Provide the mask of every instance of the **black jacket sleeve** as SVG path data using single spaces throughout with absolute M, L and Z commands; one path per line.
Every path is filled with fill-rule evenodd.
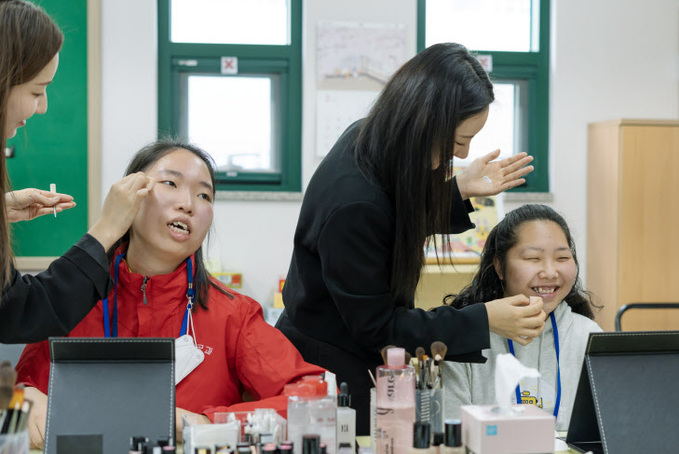
M 324 281 L 341 317 L 355 342 L 363 348 L 374 352 L 389 344 L 401 346 L 412 352 L 418 346 L 427 346 L 436 340 L 443 341 L 448 347 L 449 356 L 468 355 L 469 360 L 483 361 L 479 351 L 489 347 L 489 328 L 485 304 L 473 305 L 460 310 L 449 307 L 442 307 L 432 311 L 400 307 L 395 303 L 390 291 L 390 273 L 391 239 L 393 235 L 393 225 L 391 219 L 377 206 L 364 201 L 347 205 L 333 214 L 324 227 L 319 239 L 318 250 L 322 265 Z
M 471 222 L 469 215 L 474 209 L 469 199 L 463 200 L 458 187 L 456 177 L 452 181 L 451 189 L 452 193 L 452 200 L 450 226 L 450 231 L 445 233 L 455 234 L 464 232 L 470 229 L 475 228 L 475 224 Z
M 36 275 L 22 275 L 12 267 L 12 275 L 11 284 L 3 293 L 0 300 L 0 343 L 30 343 L 44 340 L 51 336 L 60 336 L 68 334 L 87 314 L 98 301 L 106 297 L 112 285 L 105 252 L 103 246 L 87 233 L 61 257 L 54 261 L 47 270 Z

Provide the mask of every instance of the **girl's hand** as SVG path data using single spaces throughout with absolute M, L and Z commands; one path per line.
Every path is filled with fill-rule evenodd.
M 72 208 L 76 205 L 72 196 L 65 194 L 51 192 L 34 188 L 28 188 L 20 190 L 9 192 L 5 194 L 5 202 L 7 217 L 9 222 L 16 222 L 26 220 L 31 220 L 43 215 L 53 214 L 56 207 L 56 213 Z
M 24 398 L 33 402 L 28 416 L 27 427 L 29 434 L 31 449 L 43 449 L 46 424 L 47 400 L 47 396 L 36 388 L 30 387 L 26 387 L 25 390 Z
M 537 297 L 531 297 L 530 299 L 524 295 L 517 295 L 495 300 L 485 303 L 488 316 L 490 331 L 508 339 L 510 339 L 524 346 L 528 344 L 544 330 L 544 323 L 547 316 L 543 309 L 543 302 L 541 298 Z
M 176 407 L 176 439 L 177 443 L 182 442 L 182 431 L 183 427 L 182 420 L 182 415 L 187 415 L 190 419 L 192 424 L 211 424 L 211 422 L 207 416 L 201 414 L 197 414 L 181 408 Z
M 89 231 L 90 235 L 97 239 L 103 246 L 106 251 L 128 231 L 141 205 L 142 201 L 149 194 L 154 184 L 154 180 L 139 172 L 127 176 L 113 184 L 104 202 L 100 217 L 93 227 Z
M 523 152 L 498 161 L 492 161 L 500 155 L 499 149 L 476 159 L 463 171 L 456 178 L 458 187 L 464 201 L 471 197 L 496 195 L 502 192 L 525 183 L 524 176 L 534 170 L 533 165 L 527 166 L 534 158 Z

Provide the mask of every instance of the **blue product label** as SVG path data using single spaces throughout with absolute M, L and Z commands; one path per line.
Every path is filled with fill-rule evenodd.
M 497 425 L 489 425 L 487 426 L 486 427 L 486 435 L 489 436 L 493 436 L 497 435 Z

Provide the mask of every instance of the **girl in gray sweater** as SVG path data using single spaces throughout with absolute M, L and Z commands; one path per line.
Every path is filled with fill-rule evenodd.
M 549 315 L 544 331 L 532 342 L 525 346 L 491 333 L 490 340 L 491 348 L 483 351 L 488 360 L 485 364 L 477 364 L 446 362 L 443 367 L 445 418 L 460 418 L 460 405 L 478 405 L 495 404 L 494 373 L 497 354 L 512 353 L 526 366 L 539 370 L 541 377 L 534 379 L 522 379 L 511 402 L 534 403 L 557 418 L 556 427 L 559 431 L 567 430 L 583 361 L 586 343 L 590 332 L 598 332 L 602 330 L 593 320 L 591 296 L 582 289 L 578 275 L 579 268 L 574 243 L 565 220 L 552 209 L 544 205 L 530 204 L 513 210 L 490 232 L 483 251 L 479 271 L 472 283 L 457 296 L 447 295 L 446 302 L 458 308 L 495 299 L 519 294 L 542 299 L 544 311 Z

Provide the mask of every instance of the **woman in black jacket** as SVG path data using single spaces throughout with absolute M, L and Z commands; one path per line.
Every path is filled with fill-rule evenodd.
M 338 381 L 347 381 L 357 413 L 358 433 L 368 433 L 368 394 L 372 385 L 368 372 L 381 363 L 380 350 L 387 345 L 398 345 L 413 353 L 419 345 L 427 348 L 434 341 L 443 341 L 448 347 L 448 360 L 482 362 L 481 350 L 489 346 L 489 329 L 525 345 L 543 330 L 545 316 L 540 304 L 529 305 L 528 299 L 521 296 L 486 302 L 460 310 L 444 306 L 428 312 L 413 307 L 414 295 L 424 261 L 423 247 L 427 236 L 436 233 L 458 233 L 473 227 L 467 213 L 472 210 L 468 197 L 495 194 L 524 183 L 523 176 L 533 169 L 525 152 L 497 162 L 499 150 L 474 161 L 463 173 L 451 179 L 453 157 L 466 158 L 470 141 L 484 125 L 494 96 L 492 84 L 476 59 L 461 44 L 438 44 L 421 52 L 399 69 L 386 85 L 367 118 L 350 126 L 319 166 L 307 188 L 295 234 L 293 255 L 283 292 L 285 310 L 277 325 L 301 352 L 305 360 L 336 372 Z
M 75 206 L 71 196 L 32 189 L 10 192 L 0 199 L 0 342 L 7 343 L 37 342 L 50 336 L 67 335 L 97 302 L 108 294 L 110 280 L 105 251 L 127 231 L 143 199 L 154 183 L 141 173 L 128 176 L 114 185 L 105 200 L 101 217 L 83 238 L 61 257 L 54 261 L 46 271 L 35 276 L 20 275 L 14 267 L 12 250 L 9 238 L 10 222 L 26 220 Z M 34 113 L 43 114 L 47 109 L 47 88 L 57 71 L 63 35 L 56 25 L 43 10 L 29 2 L 21 0 L 0 0 L 0 150 L 4 150 L 7 139 L 13 137 Z M 4 153 L 0 153 L 0 189 L 8 190 L 9 184 Z

